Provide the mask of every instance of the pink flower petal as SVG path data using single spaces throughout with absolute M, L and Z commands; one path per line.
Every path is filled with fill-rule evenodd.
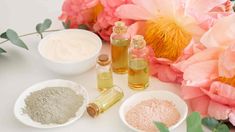
M 232 125 L 235 126 L 235 111 L 233 110 L 229 115 L 229 120 Z
M 222 4 L 226 2 L 228 0 L 188 0 L 188 2 L 186 4 L 186 11 L 189 12 L 195 12 L 204 13 L 208 12 L 213 9 L 213 8 Z
M 227 49 L 224 52 L 220 57 L 219 60 L 219 75 L 224 77 L 231 78 L 235 76 L 235 50 L 232 48 L 235 47 L 235 44 L 234 44 L 232 45 Z
M 181 96 L 186 100 L 200 97 L 204 95 L 206 94 L 202 92 L 200 88 L 196 87 L 192 87 L 184 86 L 185 85 L 181 86 Z
M 138 35 L 144 35 L 145 30 L 144 30 L 143 26 L 144 28 L 145 22 L 143 21 L 138 21 L 132 24 L 128 27 L 128 32 L 132 38 L 134 35 L 140 34 Z
M 159 4 L 156 2 L 159 0 L 148 0 L 148 2 L 145 1 L 147 0 L 132 0 L 134 4 L 138 5 L 138 6 L 142 7 L 147 10 L 147 11 L 153 15 L 156 15 L 156 13 L 158 9 Z
M 233 14 L 231 15 L 218 20 L 214 26 L 207 32 L 202 36 L 201 41 L 205 46 L 209 48 L 210 47 L 217 47 L 226 48 L 232 43 L 235 41 L 235 14 Z
M 205 87 L 210 85 L 211 80 L 212 80 L 218 77 L 218 70 L 217 72 L 218 66 L 217 68 L 218 61 L 216 60 L 208 60 L 210 61 L 205 61 L 190 65 L 184 70 L 184 72 L 183 77 L 185 81 L 186 79 L 186 86 L 193 86 L 198 87 L 203 86 Z
M 216 82 L 216 81 L 212 83 L 210 88 L 209 91 L 206 89 L 201 88 L 202 91 L 206 94 L 213 100 L 222 104 L 226 105 L 235 106 L 235 88 L 229 85 L 219 82 Z
M 205 61 L 214 60 L 218 59 L 219 55 L 221 52 L 221 50 L 217 48 L 209 48 L 211 49 L 206 49 L 202 51 L 195 54 L 185 61 L 180 62 L 174 65 L 176 66 L 176 67 L 182 71 L 186 71 L 184 70 L 191 65 L 201 62 Z
M 224 120 L 228 119 L 229 113 L 231 112 L 231 108 L 221 104 L 217 103 L 213 101 L 211 101 L 208 108 L 208 114 L 212 117 L 216 118 L 218 120 Z
M 207 115 L 208 109 L 208 107 L 210 100 L 207 96 L 201 96 L 190 100 L 190 105 L 192 109 L 192 111 L 196 111 L 202 114 L 203 115 Z
M 235 105 L 235 88 L 229 85 L 219 82 L 213 82 L 211 85 L 210 92 L 215 93 L 219 96 L 225 97 L 234 102 Z
M 154 16 L 145 9 L 139 6 L 131 4 L 125 4 L 127 5 L 123 5 L 117 8 L 115 14 L 117 17 L 125 19 L 141 20 L 148 20 L 152 18 L 154 18 Z
M 180 83 L 182 80 L 182 74 L 174 70 L 169 66 L 171 65 L 166 65 L 160 64 L 156 63 L 158 64 L 151 64 L 150 67 L 152 75 L 155 76 L 160 80 L 166 82 L 171 82 Z

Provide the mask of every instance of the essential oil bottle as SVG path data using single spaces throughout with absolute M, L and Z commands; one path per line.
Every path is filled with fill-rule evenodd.
M 112 33 L 110 38 L 111 46 L 112 65 L 112 67 L 113 72 L 120 74 L 122 74 L 127 73 L 128 69 L 128 49 L 130 42 L 130 38 L 128 33 L 127 32 L 127 27 L 124 22 L 118 21 L 117 21 L 114 26 L 113 29 L 113 33 Z
M 95 99 L 95 100 L 88 104 L 87 109 L 88 114 L 92 117 L 95 117 L 107 110 L 109 108 L 123 98 L 124 94 L 122 90 L 122 89 L 117 86 L 114 85 L 112 88 L 105 91 L 101 93 L 102 94 Z
M 129 53 L 129 59 L 128 78 L 128 85 L 131 89 L 138 90 L 142 90 L 148 87 L 149 85 L 149 70 L 148 53 L 148 49 L 146 46 L 146 41 L 145 41 L 143 36 L 139 35 L 135 35 L 131 41 L 131 43 Z
M 113 79 L 112 75 L 111 62 L 108 56 L 109 55 L 103 54 L 102 54 L 98 56 L 96 68 L 97 74 L 97 86 L 99 90 L 99 91 L 103 91 L 109 89 L 113 87 Z

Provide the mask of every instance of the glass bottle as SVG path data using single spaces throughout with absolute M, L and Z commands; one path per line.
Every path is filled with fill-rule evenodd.
M 108 56 L 109 55 L 103 54 L 102 54 L 98 56 L 96 68 L 97 74 L 97 89 L 98 87 L 99 91 L 102 91 L 112 88 L 113 84 L 113 79 L 112 75 L 111 62 Z
M 122 89 L 117 86 L 113 86 L 112 88 L 105 91 L 101 93 L 101 95 L 97 97 L 94 101 L 88 104 L 87 109 L 88 114 L 92 117 L 95 117 L 99 115 L 99 114 L 104 112 L 105 111 L 117 102 L 123 98 L 124 94 L 122 90 Z
M 116 22 L 113 28 L 113 33 L 112 33 L 110 38 L 111 46 L 112 65 L 112 68 L 113 72 L 120 74 L 122 74 L 127 73 L 128 69 L 128 49 L 130 42 L 129 35 L 127 32 L 127 27 L 124 22 L 119 21 L 117 22 Z
M 128 85 L 131 89 L 138 90 L 142 90 L 148 87 L 149 85 L 149 71 L 148 52 L 148 48 L 146 47 L 146 43 L 143 36 L 139 35 L 135 35 L 137 36 L 134 36 L 131 42 L 131 46 L 129 52 L 129 59 L 128 78 Z

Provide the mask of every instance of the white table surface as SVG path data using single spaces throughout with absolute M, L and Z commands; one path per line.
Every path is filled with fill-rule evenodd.
M 29 48 L 29 51 L 16 47 L 10 43 L 6 43 L 0 46 L 5 49 L 8 53 L 0 56 L 0 132 L 40 132 L 44 131 L 57 132 L 92 132 L 96 131 L 103 132 L 130 132 L 130 130 L 123 124 L 119 118 L 118 111 L 120 105 L 126 98 L 135 93 L 135 92 L 129 89 L 127 85 L 127 75 L 114 75 L 114 82 L 125 90 L 125 98 L 95 119 L 91 118 L 85 113 L 81 119 L 72 124 L 65 127 L 50 129 L 38 129 L 29 127 L 24 125 L 15 118 L 13 114 L 13 110 L 14 104 L 19 95 L 27 88 L 35 83 L 50 79 L 60 78 L 74 81 L 81 84 L 87 88 L 91 100 L 99 94 L 96 88 L 96 81 L 95 70 L 94 68 L 83 74 L 74 76 L 62 76 L 54 73 L 49 70 L 42 64 L 37 51 L 37 47 L 40 37 L 36 35 L 32 36 L 22 38 L 27 44 Z M 62 2 L 62 0 L 0 0 L 0 33 L 4 31 L 8 28 L 11 28 L 15 30 L 20 34 L 31 32 L 35 30 L 34 28 L 37 23 L 42 21 L 46 18 L 51 18 L 53 21 L 53 25 L 52 29 L 61 28 L 61 24 L 57 19 L 60 13 Z M 178 93 L 178 86 L 173 84 L 169 84 L 161 82 L 155 78 L 151 78 L 150 87 L 146 90 L 169 90 Z M 186 132 L 185 122 L 172 132 Z M 102 52 L 109 53 L 109 46 L 104 44 Z

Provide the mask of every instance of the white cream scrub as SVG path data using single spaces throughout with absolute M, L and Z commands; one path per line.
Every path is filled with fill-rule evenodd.
M 41 54 L 43 54 L 43 56 L 50 60 L 58 62 L 68 62 L 81 61 L 88 58 L 96 52 L 98 47 L 95 45 L 94 40 L 90 39 L 87 38 L 85 34 L 84 36 L 83 34 L 71 31 L 72 32 L 61 32 L 54 34 L 50 36 L 46 39 L 44 41 L 42 46 L 41 44 Z

